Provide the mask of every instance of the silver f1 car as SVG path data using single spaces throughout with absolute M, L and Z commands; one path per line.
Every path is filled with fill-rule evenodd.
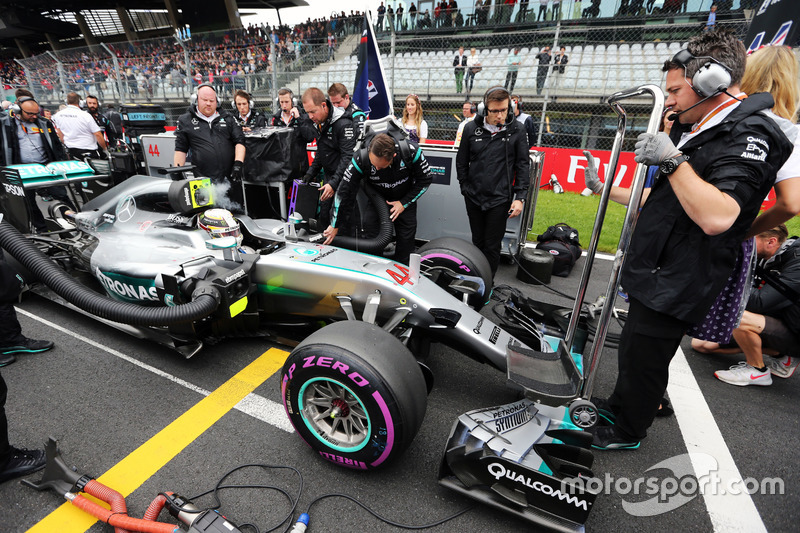
M 492 279 L 487 261 L 472 244 L 453 238 L 436 239 L 422 247 L 408 266 L 380 257 L 319 243 L 293 223 L 238 216 L 238 226 L 216 236 L 196 224 L 197 217 L 214 206 L 214 191 L 209 179 L 169 179 L 136 175 L 85 203 L 79 212 L 54 211 L 61 229 L 47 234 L 22 235 L 7 220 L 0 223 L 0 244 L 37 283 L 33 290 L 129 332 L 162 343 L 191 358 L 207 342 L 231 336 L 262 335 L 294 347 L 283 369 L 281 391 L 285 409 L 299 436 L 324 459 L 354 469 L 371 470 L 402 453 L 416 435 L 424 416 L 432 376 L 417 359 L 430 341 L 438 341 L 505 372 L 509 355 L 534 362 L 550 380 L 570 386 L 578 369 L 573 358 L 545 343 L 523 342 L 477 311 L 489 299 Z M 570 482 L 591 476 L 590 436 L 572 423 L 566 408 L 534 402 L 559 396 L 538 397 L 529 391 L 528 397 L 511 405 L 463 415 L 452 431 L 440 475 L 442 483 L 531 520 L 568 530 L 581 529 L 597 494 Z M 4 212 L 19 213 L 20 197 L 14 169 L 3 170 Z

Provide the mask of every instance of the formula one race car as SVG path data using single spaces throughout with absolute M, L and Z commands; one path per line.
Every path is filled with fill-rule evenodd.
M 573 424 L 563 402 L 570 399 L 580 375 L 579 364 L 561 344 L 532 336 L 523 342 L 477 311 L 490 297 L 492 277 L 486 260 L 472 244 L 451 237 L 426 243 L 407 267 L 382 257 L 318 243 L 295 222 L 237 217 L 214 207 L 215 190 L 209 179 L 172 179 L 135 175 L 85 203 L 79 212 L 50 209 L 59 231 L 25 235 L 26 224 L 19 167 L 2 170 L 4 220 L 0 224 L 0 245 L 15 259 L 37 293 L 80 310 L 114 326 L 169 346 L 189 358 L 207 343 L 231 336 L 260 335 L 294 347 L 283 368 L 281 393 L 286 411 L 298 434 L 326 460 L 354 469 L 371 470 L 404 452 L 423 422 L 431 375 L 417 359 L 431 340 L 440 342 L 505 372 L 510 355 L 535 369 L 530 379 L 553 388 L 544 395 L 528 389 L 526 398 L 507 406 L 462 415 L 452 431 L 440 475 L 442 483 L 537 522 L 567 530 L 581 530 L 597 494 L 573 481 L 591 478 L 590 435 Z

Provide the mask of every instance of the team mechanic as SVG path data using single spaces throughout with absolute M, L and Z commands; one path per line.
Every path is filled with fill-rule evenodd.
M 196 102 L 177 120 L 174 162 L 175 166 L 185 166 L 187 154 L 191 148 L 192 164 L 196 166 L 199 174 L 211 178 L 213 183 L 226 183 L 230 185 L 228 197 L 232 204 L 229 210 L 234 213 L 244 213 L 243 164 L 245 156 L 245 138 L 242 129 L 231 114 L 223 110 L 218 112 L 219 100 L 213 87 L 207 84 L 201 84 L 196 91 Z
M 776 172 L 790 156 L 793 146 L 774 119 L 766 113 L 775 103 L 769 93 L 746 95 L 738 87 L 744 72 L 746 56 L 743 44 L 729 32 L 715 31 L 691 38 L 687 47 L 665 63 L 667 104 L 677 119 L 669 135 L 641 133 L 635 149 L 637 163 L 660 166 L 660 172 L 642 207 L 622 271 L 621 283 L 630 297 L 630 311 L 619 342 L 618 375 L 615 389 L 608 401 L 597 399 L 597 407 L 615 417 L 615 425 L 596 427 L 592 446 L 599 449 L 636 449 L 654 419 L 668 382 L 669 364 L 689 326 L 702 321 L 734 269 L 740 245 L 776 177 Z
M 326 239 L 324 244 L 329 244 L 337 234 L 340 217 L 345 221 L 353 212 L 355 199 L 362 179 L 366 176 L 369 184 L 374 186 L 390 207 L 390 216 L 395 228 L 396 242 L 395 261 L 407 265 L 414 246 L 417 223 L 416 217 L 417 201 L 432 183 L 431 171 L 420 147 L 403 140 L 408 146 L 402 147 L 390 136 L 384 133 L 374 137 L 369 146 L 358 151 L 352 158 L 343 175 L 341 183 L 335 198 L 331 224 L 324 232 Z M 406 151 L 408 156 L 404 157 Z
M 357 132 L 352 117 L 347 116 L 342 108 L 334 107 L 319 88 L 313 87 L 305 91 L 302 98 L 304 108 L 319 130 L 316 156 L 303 180 L 305 183 L 309 183 L 323 171 L 324 184 L 319 187 L 321 203 L 317 228 L 326 228 L 330 223 L 330 214 L 333 196 L 352 157 L 356 142 Z
M 333 83 L 328 90 L 328 96 L 331 103 L 334 107 L 344 108 L 346 116 L 350 117 L 358 128 L 359 133 L 363 132 L 365 126 L 365 122 L 367 117 L 365 112 L 356 104 L 352 100 L 345 85 L 341 83 Z
M 260 112 L 254 109 L 254 103 L 250 94 L 243 90 L 239 89 L 235 93 L 233 101 L 233 107 L 236 111 L 234 117 L 238 125 L 241 126 L 244 132 L 252 131 L 253 128 L 261 128 L 267 126 L 267 118 Z

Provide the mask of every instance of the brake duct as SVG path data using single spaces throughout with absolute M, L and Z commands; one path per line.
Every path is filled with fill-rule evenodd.
M 82 310 L 99 317 L 116 322 L 137 326 L 165 326 L 194 321 L 207 317 L 216 310 L 222 299 L 218 289 L 209 284 L 198 285 L 193 294 L 190 302 L 169 307 L 144 307 L 128 303 L 116 301 L 95 292 L 78 282 L 57 265 L 14 227 L 9 223 L 0 219 L 0 246 L 35 275 L 42 282 L 64 299 Z

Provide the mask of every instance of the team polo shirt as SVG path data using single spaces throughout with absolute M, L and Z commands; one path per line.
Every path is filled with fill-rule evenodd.
M 53 115 L 53 121 L 61 131 L 63 135 L 64 144 L 69 148 L 84 150 L 94 150 L 98 148 L 97 140 L 93 134 L 102 130 L 100 128 L 88 112 L 83 111 L 75 105 L 68 105 L 66 108 Z

